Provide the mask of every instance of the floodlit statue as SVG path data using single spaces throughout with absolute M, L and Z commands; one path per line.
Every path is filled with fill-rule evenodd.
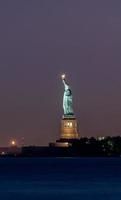
M 73 102 L 72 97 L 73 99 L 72 92 L 70 87 L 66 82 L 65 75 L 64 73 L 61 77 L 64 85 L 64 89 L 63 102 L 64 116 L 74 115 L 73 108 Z

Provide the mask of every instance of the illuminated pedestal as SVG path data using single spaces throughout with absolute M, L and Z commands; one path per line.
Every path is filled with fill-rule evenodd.
M 52 143 L 48 144 L 51 146 L 58 147 L 67 147 L 72 146 L 73 141 L 77 140 L 79 139 L 79 135 L 77 129 L 78 131 L 77 126 L 77 121 L 74 115 L 70 115 L 72 116 L 63 116 L 61 122 L 61 132 L 60 139 L 55 142 L 57 143 Z
M 66 117 L 64 116 L 61 121 L 61 139 L 68 139 L 66 140 L 75 139 L 79 139 L 79 137 L 77 129 L 77 121 L 75 117 L 74 116 L 70 116 Z

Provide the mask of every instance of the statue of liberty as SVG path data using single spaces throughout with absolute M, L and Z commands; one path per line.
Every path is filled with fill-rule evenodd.
M 65 74 L 64 74 L 60 77 L 62 77 L 62 80 L 64 85 L 64 89 L 63 102 L 64 116 L 69 116 L 72 115 L 70 116 L 74 115 L 73 108 L 73 102 L 72 97 L 73 99 L 72 92 L 70 86 L 66 83 Z

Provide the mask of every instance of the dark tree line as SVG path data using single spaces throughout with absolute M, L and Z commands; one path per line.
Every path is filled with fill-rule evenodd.
M 78 151 L 79 156 L 119 156 L 117 157 L 121 156 L 121 137 L 119 136 L 115 136 L 117 137 L 106 137 L 102 139 L 101 138 L 97 139 L 93 137 L 89 138 L 82 138 L 79 140 L 72 141 L 72 147 L 77 153 Z

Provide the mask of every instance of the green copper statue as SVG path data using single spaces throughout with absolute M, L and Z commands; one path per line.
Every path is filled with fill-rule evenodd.
M 71 116 L 74 115 L 73 108 L 73 102 L 72 97 L 73 99 L 72 92 L 70 87 L 66 82 L 65 75 L 64 73 L 61 77 L 64 85 L 64 89 L 63 102 L 64 116 L 68 116 L 67 117 L 71 115 Z

